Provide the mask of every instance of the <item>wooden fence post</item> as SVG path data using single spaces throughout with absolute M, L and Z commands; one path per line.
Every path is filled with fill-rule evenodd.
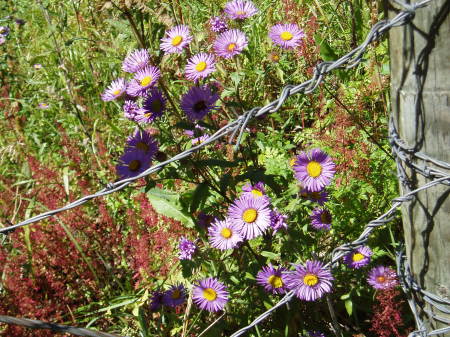
M 391 65 L 391 108 L 397 130 L 400 136 L 410 147 L 431 157 L 449 163 L 450 161 L 450 17 L 449 12 L 450 0 L 433 0 L 424 8 L 418 9 L 411 24 L 390 30 L 389 40 Z M 422 288 L 448 300 L 450 296 L 450 187 L 440 184 L 419 193 L 414 201 L 403 204 L 402 211 L 403 224 L 406 246 L 406 253 L 414 279 Z M 400 184 L 403 193 L 423 185 L 431 180 L 406 168 L 409 186 Z M 418 308 L 422 318 L 429 330 L 445 327 L 447 324 L 437 322 L 422 308 Z M 416 160 L 415 164 L 433 166 L 425 161 Z M 450 320 L 450 315 L 439 313 L 441 317 Z M 390 18 L 397 12 L 390 6 Z M 427 311 L 434 312 L 431 307 L 423 305 Z M 438 168 L 449 175 L 449 170 Z

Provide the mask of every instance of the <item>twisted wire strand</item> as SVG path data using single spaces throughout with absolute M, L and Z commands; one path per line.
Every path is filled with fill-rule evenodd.
M 116 334 L 102 332 L 89 329 L 63 325 L 59 324 L 49 323 L 37 320 L 0 315 L 0 323 L 13 324 L 23 326 L 28 328 L 37 329 L 48 329 L 54 331 L 54 332 L 67 333 L 77 336 L 92 337 L 123 337 Z
M 332 251 L 330 261 L 324 267 L 335 267 L 340 259 L 348 253 L 366 242 L 368 238 L 375 229 L 376 228 L 386 224 L 393 219 L 393 215 L 402 203 L 413 200 L 415 194 L 436 185 L 440 184 L 444 181 L 450 179 L 450 175 L 449 175 L 430 182 L 418 188 L 392 200 L 393 205 L 388 211 L 376 219 L 371 221 L 367 224 L 359 237 L 355 240 L 349 243 L 346 243 L 336 248 Z M 290 301 L 294 296 L 294 292 L 291 290 L 278 302 L 271 308 L 260 315 L 248 325 L 242 328 L 231 335 L 231 337 L 236 337 L 240 336 L 270 316 L 272 312 Z
M 213 142 L 231 133 L 230 142 L 232 142 L 239 131 L 235 148 L 239 147 L 244 133 L 250 120 L 263 114 L 276 112 L 290 96 L 301 92 L 308 94 L 314 91 L 323 81 L 325 75 L 334 70 L 340 68 L 350 69 L 362 62 L 364 54 L 370 44 L 377 40 L 393 27 L 397 27 L 408 23 L 414 16 L 416 9 L 426 6 L 431 0 L 427 0 L 412 4 L 407 4 L 397 0 L 392 0 L 404 9 L 392 19 L 380 21 L 374 25 L 362 44 L 334 62 L 323 62 L 317 65 L 314 71 L 313 78 L 298 85 L 285 85 L 278 99 L 261 108 L 256 107 L 239 116 L 239 118 L 220 129 L 210 137 L 202 143 L 178 154 L 170 159 L 153 166 L 137 176 L 110 183 L 103 189 L 95 193 L 81 198 L 61 208 L 43 213 L 19 223 L 0 229 L 0 233 L 6 234 L 17 228 L 36 222 L 56 214 L 81 205 L 92 199 L 110 194 L 123 189 L 133 182 L 158 171 L 169 164 L 187 157 Z M 450 164 L 438 161 L 420 152 L 414 152 L 400 139 L 393 123 L 390 122 L 390 130 L 389 137 L 394 155 L 413 169 L 426 177 L 434 180 L 400 197 L 394 199 L 392 207 L 385 213 L 376 219 L 368 223 L 358 238 L 352 242 L 341 245 L 332 251 L 330 260 L 325 266 L 335 266 L 341 258 L 349 252 L 365 243 L 374 229 L 387 223 L 393 219 L 395 211 L 404 202 L 411 201 L 418 192 L 439 184 L 450 184 L 450 176 L 437 169 L 412 163 L 408 155 L 429 162 L 446 169 L 450 168 Z M 425 301 L 442 312 L 447 313 L 450 311 L 443 305 L 449 305 L 450 302 L 422 289 L 413 281 L 408 268 L 404 269 L 404 257 L 400 257 L 400 261 L 397 265 L 402 287 L 406 292 L 414 290 L 422 294 Z M 274 311 L 290 301 L 294 296 L 294 291 L 290 291 L 274 306 L 259 316 L 247 326 L 235 332 L 231 337 L 238 337 L 263 321 Z M 430 336 L 450 331 L 450 327 L 443 328 L 427 332 L 424 324 L 417 312 L 415 300 L 410 295 L 408 302 L 415 318 L 418 329 L 408 336 Z M 50 328 L 49 323 L 27 320 L 33 322 L 34 328 Z M 449 323 L 448 320 L 433 313 L 428 310 L 424 310 L 436 320 Z M 78 329 L 71 327 L 50 324 L 54 327 L 63 327 L 65 332 L 70 332 L 67 328 Z M 100 333 L 92 336 L 114 336 L 109 334 Z M 399 170 L 400 176 L 406 171 Z M 403 177 L 402 182 L 408 180 Z M 13 319 L 8 321 L 14 324 Z
M 417 329 L 409 334 L 409 337 L 421 336 L 425 337 L 450 332 L 450 326 L 437 329 L 431 331 L 427 331 L 426 327 L 417 310 L 417 302 L 415 299 L 419 293 L 421 296 L 421 300 L 429 304 L 429 305 L 443 313 L 448 314 L 450 313 L 450 301 L 439 296 L 431 293 L 421 288 L 414 279 L 411 272 L 410 267 L 403 248 L 397 252 L 396 256 L 397 272 L 402 289 L 407 296 L 407 300 L 415 319 Z M 450 324 L 450 320 L 440 316 L 430 310 L 424 309 L 424 312 L 428 314 L 428 316 L 438 321 L 448 324 Z
M 414 16 L 414 12 L 402 11 L 390 20 L 383 20 L 375 24 L 370 31 L 362 44 L 337 60 L 333 62 L 322 62 L 315 67 L 314 74 L 312 78 L 298 85 L 286 85 L 282 90 L 279 98 L 273 101 L 262 108 L 256 107 L 242 114 L 235 120 L 220 129 L 205 141 L 200 144 L 182 152 L 167 160 L 151 167 L 137 176 L 124 179 L 108 184 L 105 188 L 93 194 L 85 196 L 61 208 L 42 213 L 16 224 L 0 228 L 0 234 L 7 234 L 16 229 L 42 220 L 59 213 L 79 206 L 93 199 L 107 195 L 123 189 L 133 182 L 156 172 L 171 163 L 187 157 L 193 153 L 223 137 L 231 133 L 230 141 L 233 140 L 237 132 L 239 132 L 236 144 L 236 148 L 239 146 L 244 132 L 249 121 L 266 113 L 272 113 L 279 110 L 288 97 L 301 92 L 308 94 L 314 91 L 323 81 L 325 75 L 338 68 L 352 68 L 359 64 L 363 59 L 363 54 L 371 43 L 377 40 L 392 27 L 400 26 L 406 24 Z

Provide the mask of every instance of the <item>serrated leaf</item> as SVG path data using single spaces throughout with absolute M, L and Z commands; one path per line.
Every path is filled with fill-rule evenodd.
M 194 227 L 194 223 L 191 217 L 184 211 L 179 203 L 179 196 L 171 192 L 157 188 L 152 188 L 147 194 L 148 198 L 156 212 L 162 215 L 172 218 L 181 222 L 189 228 Z

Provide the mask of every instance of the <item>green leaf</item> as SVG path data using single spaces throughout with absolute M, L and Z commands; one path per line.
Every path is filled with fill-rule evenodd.
M 141 305 L 138 309 L 138 319 L 140 327 L 141 332 L 143 337 L 148 337 L 149 335 L 148 328 L 146 320 L 144 311 Z
M 343 295 L 339 298 L 342 300 L 346 300 L 350 298 L 350 293 L 348 293 Z
M 184 211 L 179 203 L 179 196 L 175 193 L 157 188 L 152 188 L 147 194 L 148 198 L 156 212 L 162 215 L 172 218 L 181 222 L 190 228 L 194 227 L 194 223 L 191 217 Z
M 261 254 L 263 256 L 271 259 L 274 260 L 278 259 L 280 256 L 281 255 L 272 252 L 266 251 L 262 251 Z
M 206 200 L 209 194 L 209 188 L 208 184 L 204 183 L 201 183 L 197 185 L 197 186 L 192 197 L 192 201 L 190 205 L 190 212 L 193 213 L 197 210 L 200 204 Z
M 353 305 L 352 301 L 349 299 L 345 301 L 345 307 L 348 314 L 350 316 L 352 315 Z
M 333 61 L 337 59 L 338 59 L 338 55 L 334 52 L 333 48 L 324 40 L 320 43 L 320 54 L 322 58 L 326 61 Z

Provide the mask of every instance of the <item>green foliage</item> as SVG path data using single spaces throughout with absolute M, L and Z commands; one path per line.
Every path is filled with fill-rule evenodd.
M 291 96 L 279 111 L 249 123 L 239 150 L 234 152 L 227 139 L 220 140 L 187 158 L 167 166 L 133 187 L 105 198 L 105 210 L 113 220 L 104 237 L 119 233 L 121 244 L 84 259 L 104 267 L 111 274 L 104 287 L 100 278 L 72 310 L 60 319 L 133 336 L 198 335 L 220 316 L 198 310 L 195 304 L 151 312 L 149 306 L 152 292 L 180 282 L 190 289 L 200 279 L 214 275 L 227 285 L 230 296 L 225 315 L 203 336 L 225 336 L 247 324 L 279 300 L 280 296 L 268 294 L 256 283 L 256 275 L 265 264 L 289 266 L 315 257 L 325 261 L 335 247 L 357 238 L 366 224 L 390 208 L 389 201 L 397 195 L 397 183 L 386 137 L 388 60 L 386 43 L 382 42 L 370 50 L 365 61 L 353 70 L 336 71 L 313 94 Z M 67 200 L 58 200 L 53 205 L 61 205 L 117 179 L 113 168 L 123 151 L 125 140 L 137 126 L 123 117 L 121 103 L 101 101 L 100 95 L 113 79 L 122 76 L 121 62 L 129 51 L 141 47 L 142 39 L 152 56 L 152 62 L 160 67 L 166 95 L 170 98 L 166 114 L 152 125 L 162 153 L 169 158 L 193 145 L 184 131 L 196 129 L 180 110 L 179 101 L 192 83 L 183 78 L 187 55 L 163 55 L 158 43 L 168 27 L 182 23 L 190 26 L 194 37 L 188 55 L 210 50 L 214 36 L 207 28 L 210 15 L 219 15 L 226 1 L 205 0 L 181 1 L 100 1 L 41 1 L 16 0 L 2 7 L 1 17 L 10 14 L 28 21 L 23 27 L 13 26 L 7 43 L 0 46 L 1 96 L 0 104 L 6 117 L 1 120 L 0 154 L 1 192 L 5 197 L 0 216 L 16 222 L 41 211 L 36 195 L 28 195 L 39 183 L 29 165 L 30 156 L 53 172 L 55 181 L 63 188 Z M 322 60 L 334 60 L 361 42 L 381 10 L 376 3 L 355 0 L 337 3 L 332 1 L 258 1 L 259 14 L 248 20 L 230 22 L 230 27 L 244 30 L 249 40 L 248 48 L 232 60 L 218 60 L 216 73 L 199 84 L 216 82 L 220 88 L 219 109 L 198 124 L 210 135 L 252 107 L 261 106 L 277 98 L 284 85 L 300 83 L 311 77 L 313 66 Z M 271 231 L 233 250 L 221 251 L 210 246 L 207 231 L 199 222 L 200 211 L 223 220 L 231 203 L 241 193 L 243 184 L 264 182 L 271 204 L 288 217 L 288 228 L 273 235 Z M 333 216 L 331 232 L 313 231 L 310 216 L 317 203 L 305 198 L 290 166 L 290 160 L 298 153 L 319 147 L 328 153 L 337 165 L 337 175 L 329 188 L 330 200 L 324 205 Z M 367 331 L 373 294 L 364 281 L 368 270 L 353 270 L 341 265 L 334 269 L 334 291 L 330 296 L 348 336 Z M 250 332 L 249 336 L 298 336 L 309 330 L 326 330 L 331 321 L 326 300 L 311 303 L 294 300 L 289 309 L 281 308 L 265 323 Z M 273 45 L 267 35 L 270 26 L 279 22 L 295 22 L 306 32 L 308 40 L 297 51 L 285 51 Z M 398 222 L 380 228 L 369 241 L 375 263 L 390 263 L 392 247 L 399 236 Z M 159 231 L 170 230 L 170 218 L 183 229 L 183 235 L 195 241 L 199 248 L 193 259 L 177 261 L 177 239 L 168 239 Z M 6 245 L 5 252 L 8 256 L 30 254 L 30 259 L 22 267 L 32 273 L 34 242 L 28 228 L 20 238 L 27 248 L 25 252 Z M 102 246 L 104 242 L 91 242 L 82 230 L 74 228 L 65 238 L 82 256 L 90 245 Z M 130 253 L 151 260 L 149 269 L 167 267 L 164 276 L 136 269 L 130 261 Z M 164 220 L 149 224 L 140 218 L 131 222 L 145 207 L 152 207 Z M 83 207 L 89 221 L 96 224 L 100 213 L 98 203 Z M 148 247 L 165 244 L 170 247 L 172 259 L 160 256 Z M 151 206 L 135 200 L 143 191 Z M 130 237 L 144 246 L 127 247 Z M 37 109 L 39 102 L 49 103 L 49 109 Z M 37 62 L 44 66 L 38 70 L 32 68 Z M 9 291 L 1 286 L 1 296 Z

